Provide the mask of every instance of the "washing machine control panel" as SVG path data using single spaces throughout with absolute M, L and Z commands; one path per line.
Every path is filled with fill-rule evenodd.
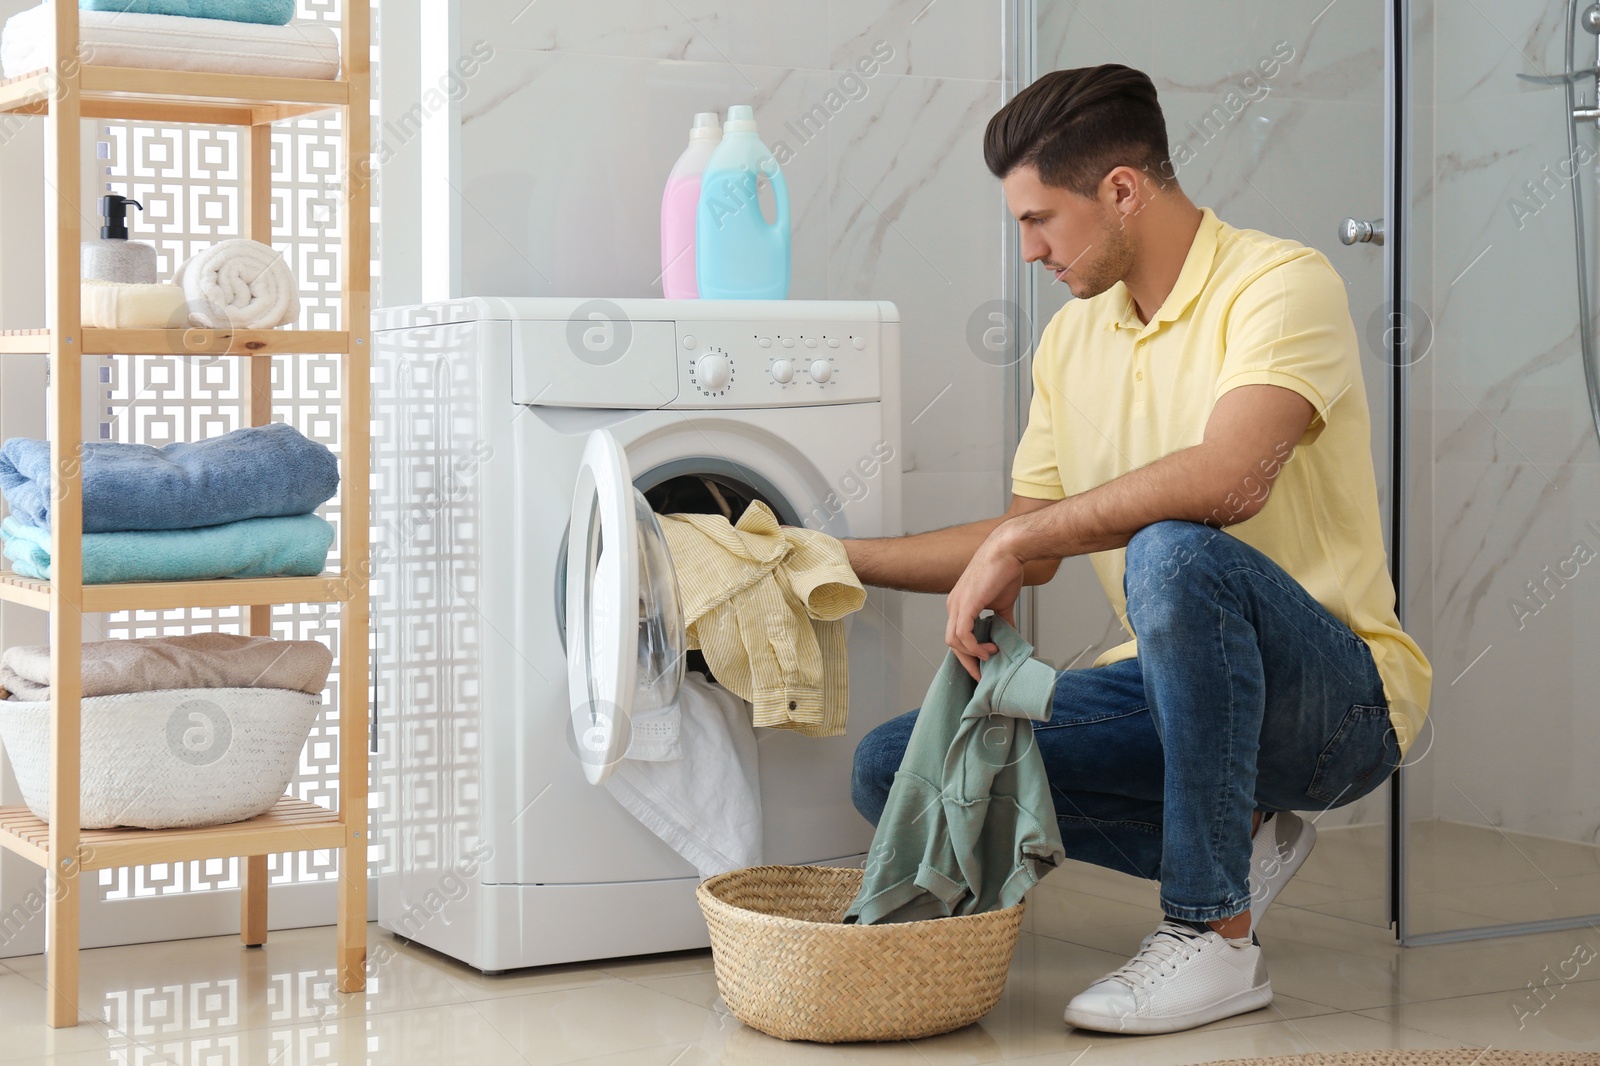
M 881 396 L 881 327 L 875 322 L 824 324 L 719 321 L 701 323 L 678 321 L 679 391 L 674 407 L 747 407 L 828 404 L 876 400 Z
M 592 300 L 549 298 L 478 299 L 462 311 L 482 315 L 483 343 L 509 343 L 511 354 L 511 401 L 518 404 L 638 410 L 660 409 L 771 408 L 868 402 L 882 399 L 884 365 L 895 365 L 901 323 L 893 305 L 876 301 Z

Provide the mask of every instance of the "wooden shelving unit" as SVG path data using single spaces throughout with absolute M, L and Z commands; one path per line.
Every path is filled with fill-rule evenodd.
M 50 370 L 51 461 L 54 486 L 51 583 L 0 572 L 0 599 L 48 611 L 52 655 L 52 820 L 47 824 L 20 807 L 0 808 L 0 845 L 46 868 L 52 881 L 46 931 L 48 1025 L 60 1028 L 78 1023 L 78 943 L 82 871 L 109 867 L 241 856 L 241 939 L 252 946 L 266 941 L 267 855 L 313 848 L 340 851 L 336 950 L 339 991 L 356 992 L 365 986 L 367 799 L 368 794 L 367 731 L 370 416 L 369 7 L 346 1 L 342 17 L 342 77 L 330 81 L 89 66 L 77 63 L 78 6 L 55 4 L 55 63 L 50 69 L 0 82 L 0 113 L 39 115 L 46 124 L 47 303 L 45 329 L 0 332 L 0 354 L 48 354 Z M 293 353 L 341 355 L 341 571 L 314 577 L 83 586 L 81 582 L 82 500 L 77 490 L 83 357 L 106 354 L 267 356 Z M 270 634 L 270 604 L 295 602 L 340 603 L 339 810 L 331 810 L 287 796 L 262 817 L 229 825 L 177 830 L 79 830 L 82 613 L 243 605 L 251 633 Z M 244 234 L 270 245 L 270 124 L 330 109 L 341 111 L 344 177 L 340 203 L 343 330 L 113 330 L 80 328 L 79 122 L 110 118 L 241 126 L 245 155 Z M 271 417 L 270 357 L 244 364 L 246 423 L 264 425 Z

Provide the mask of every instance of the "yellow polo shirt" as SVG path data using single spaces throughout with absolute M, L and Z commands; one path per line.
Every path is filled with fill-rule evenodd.
M 1343 282 L 1322 253 L 1293 241 L 1226 225 L 1207 208 L 1174 288 L 1148 324 L 1141 322 L 1124 283 L 1090 299 L 1070 302 L 1049 322 L 1034 357 L 1031 413 L 1012 466 L 1014 494 L 1048 501 L 1083 492 L 1200 441 L 1217 397 L 1240 385 L 1271 384 L 1295 391 L 1317 408 L 1311 426 L 1283 461 L 1266 505 L 1253 518 L 1227 526 L 1225 531 L 1265 553 L 1370 646 L 1403 752 L 1416 740 L 1426 714 L 1433 670 L 1418 646 L 1399 626 L 1382 534 L 1360 357 Z M 1123 583 L 1125 548 L 1089 556 L 1106 594 L 1129 634 Z M 1135 640 L 1101 654 L 1095 666 L 1137 655 Z M 1242 504 L 1219 501 L 1222 517 Z

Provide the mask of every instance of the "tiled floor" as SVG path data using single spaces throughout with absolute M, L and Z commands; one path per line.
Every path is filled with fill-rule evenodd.
M 824 1046 L 780 1043 L 739 1024 L 721 1006 L 708 952 L 526 971 L 490 978 L 373 928 L 369 991 L 353 997 L 331 992 L 331 930 L 277 931 L 264 949 L 244 949 L 231 937 L 97 950 L 82 954 L 83 1025 L 55 1032 L 43 1026 L 43 958 L 12 959 L 0 972 L 0 1062 L 285 1066 L 308 1063 L 473 1064 L 586 1062 L 606 1064 L 789 1063 L 836 1061 L 967 1065 L 1016 1059 L 1043 1064 L 1192 1063 L 1224 1058 L 1375 1048 L 1600 1049 L 1600 928 L 1401 950 L 1381 925 L 1384 837 L 1380 829 L 1330 830 L 1259 929 L 1277 999 L 1269 1008 L 1185 1033 L 1158 1037 L 1113 1036 L 1070 1029 L 1060 1019 L 1065 999 L 1131 955 L 1157 918 L 1155 885 L 1074 862 L 1035 890 L 1004 998 L 990 1016 L 960 1032 L 911 1044 Z M 1600 909 L 1600 870 L 1595 849 L 1459 826 L 1428 824 L 1413 829 L 1418 920 L 1442 928 Z

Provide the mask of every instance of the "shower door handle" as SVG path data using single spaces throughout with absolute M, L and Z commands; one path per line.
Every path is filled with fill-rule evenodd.
M 1339 238 L 1344 245 L 1351 245 L 1358 243 L 1373 243 L 1379 245 L 1384 244 L 1384 227 L 1383 220 L 1364 221 L 1346 217 L 1340 225 Z

